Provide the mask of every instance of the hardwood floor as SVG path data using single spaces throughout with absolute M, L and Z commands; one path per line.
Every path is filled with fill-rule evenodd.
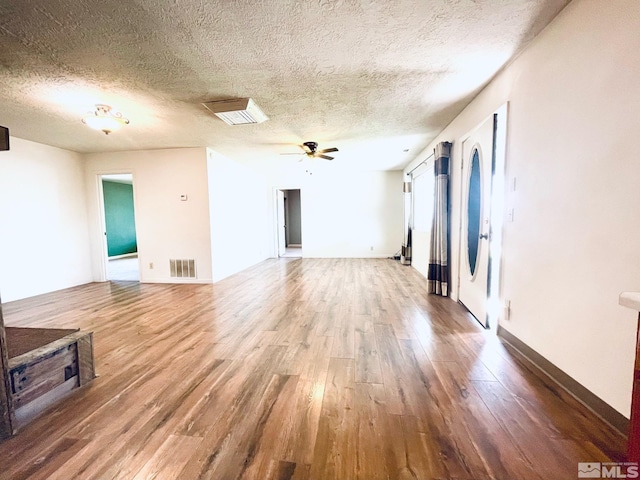
M 509 479 L 577 479 L 577 462 L 622 461 L 625 439 L 523 361 L 493 335 L 482 330 L 462 307 L 448 299 L 426 295 L 426 280 L 412 269 L 391 260 L 335 259 L 271 259 L 214 285 L 162 285 L 127 283 L 91 284 L 3 305 L 7 326 L 93 329 L 97 379 L 89 386 L 74 392 L 62 406 L 56 407 L 26 426 L 16 437 L 0 443 L 0 478 L 5 479 L 325 479 Z

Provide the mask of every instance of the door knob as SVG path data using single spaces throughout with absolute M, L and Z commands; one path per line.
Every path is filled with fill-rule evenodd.
M 481 239 L 487 239 L 489 238 L 489 234 L 480 234 L 479 237 Z

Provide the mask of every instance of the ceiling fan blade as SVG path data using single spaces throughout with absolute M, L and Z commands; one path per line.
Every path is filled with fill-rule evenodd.
M 324 150 L 320 150 L 316 153 L 326 153 L 335 152 L 339 151 L 338 148 L 332 147 L 331 148 L 323 149 Z
M 289 152 L 285 153 L 280 153 L 280 155 L 304 155 L 304 153 L 298 152 Z
M 330 156 L 319 154 L 315 155 L 316 158 L 322 158 L 328 160 L 332 160 L 335 158 Z
M 300 148 L 306 153 L 313 153 L 313 150 L 306 145 L 302 144 L 304 145 L 299 145 Z

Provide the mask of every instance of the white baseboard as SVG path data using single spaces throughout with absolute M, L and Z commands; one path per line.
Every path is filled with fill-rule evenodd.
M 357 255 L 311 255 L 303 254 L 303 258 L 347 258 L 378 259 L 384 259 L 388 258 L 393 257 L 394 253 L 387 254 L 379 254 Z
M 147 283 L 154 284 L 152 283 L 163 284 L 211 284 L 213 283 L 212 279 L 205 279 L 183 278 L 163 278 L 141 279 L 139 283 Z
M 113 256 L 108 257 L 108 260 L 114 260 L 126 258 L 136 257 L 138 256 L 138 252 L 135 252 L 131 253 Z

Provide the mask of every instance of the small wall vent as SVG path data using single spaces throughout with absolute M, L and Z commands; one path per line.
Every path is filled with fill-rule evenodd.
M 196 278 L 195 259 L 170 259 L 170 276 L 174 278 Z

